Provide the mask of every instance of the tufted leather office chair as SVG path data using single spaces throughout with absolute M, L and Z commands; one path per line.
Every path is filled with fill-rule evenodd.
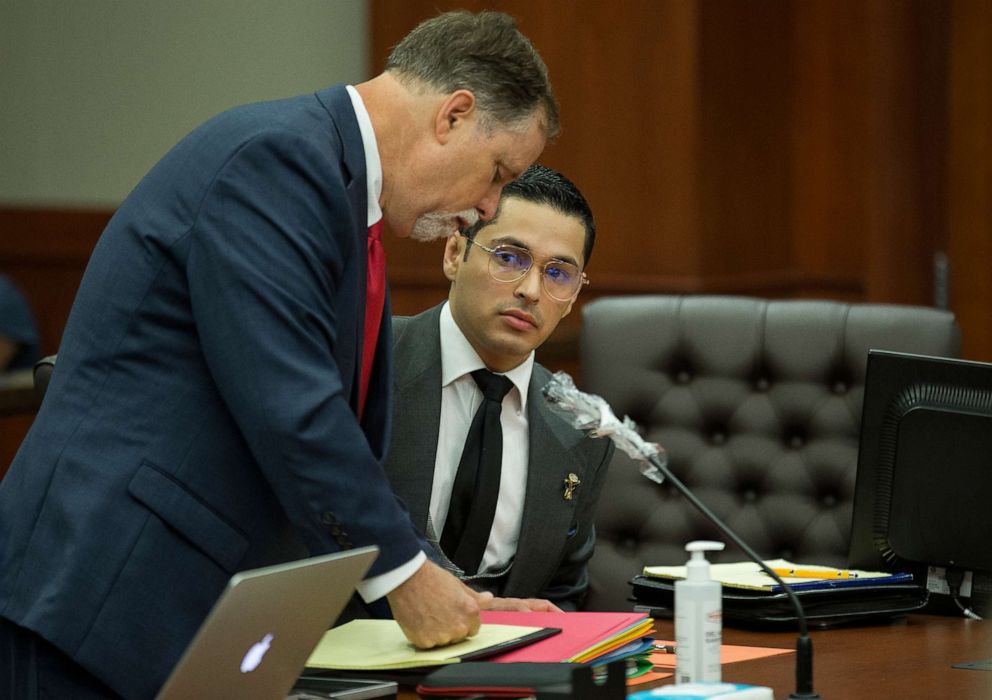
M 764 558 L 785 558 L 802 563 L 844 565 L 848 549 L 867 350 L 875 348 L 942 356 L 958 356 L 961 334 L 952 313 L 928 308 L 815 301 L 770 301 L 752 298 L 709 296 L 628 296 L 595 300 L 584 307 L 580 349 L 583 389 L 604 397 L 618 416 L 630 415 L 647 439 L 665 446 L 672 471 Z M 646 564 L 677 565 L 686 561 L 686 541 L 725 538 L 668 484 L 657 485 L 644 478 L 628 457 L 618 452 L 606 481 L 597 514 L 597 549 L 590 563 L 591 588 L 585 610 L 630 610 L 628 580 Z M 728 543 L 728 550 L 712 559 L 719 561 L 743 560 L 743 553 Z

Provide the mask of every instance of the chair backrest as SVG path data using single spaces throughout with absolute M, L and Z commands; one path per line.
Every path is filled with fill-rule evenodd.
M 666 448 L 671 470 L 764 558 L 785 558 L 802 563 L 845 564 L 848 549 L 867 351 L 872 348 L 954 357 L 960 353 L 960 331 L 952 313 L 929 308 L 816 301 L 778 301 L 726 296 L 628 296 L 595 300 L 584 307 L 580 346 L 583 389 L 605 398 L 619 417 L 627 415 L 639 425 L 645 438 Z M 630 609 L 628 580 L 646 564 L 673 565 L 685 562 L 684 544 L 695 539 L 722 539 L 717 530 L 667 484 L 657 485 L 644 478 L 629 458 L 618 452 L 606 480 L 597 515 L 597 549 L 590 563 L 591 590 L 585 606 L 589 610 Z M 739 560 L 745 556 L 731 545 L 716 561 Z
M 40 360 L 34 365 L 33 376 L 34 390 L 39 402 L 44 398 L 54 367 L 57 355 L 51 355 Z

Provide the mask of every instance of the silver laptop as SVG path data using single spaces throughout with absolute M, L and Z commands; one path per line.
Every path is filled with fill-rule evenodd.
M 358 584 L 378 554 L 378 548 L 373 546 L 237 573 L 231 580 L 157 696 L 157 700 L 189 700 L 193 698 L 237 698 L 241 700 L 282 700 L 290 691 L 301 672 L 310 653 L 347 604 Z

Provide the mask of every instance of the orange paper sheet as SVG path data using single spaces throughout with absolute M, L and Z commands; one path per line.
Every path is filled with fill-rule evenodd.
M 787 649 L 729 645 L 721 645 L 721 664 L 725 664 L 779 655 L 794 653 L 794 649 Z M 660 666 L 674 668 L 676 663 L 676 654 L 658 651 L 649 655 L 654 666 Z M 674 641 L 657 641 L 658 644 L 674 645 Z
M 770 648 L 732 645 L 721 645 L 721 665 L 731 663 L 779 655 L 794 653 L 793 649 Z M 630 687 L 644 684 L 657 680 L 661 680 L 673 676 L 676 663 L 676 654 L 660 651 L 656 651 L 650 655 L 650 659 L 655 669 L 638 677 L 627 679 L 627 686 Z M 674 641 L 664 641 L 658 640 L 658 644 L 674 645 Z

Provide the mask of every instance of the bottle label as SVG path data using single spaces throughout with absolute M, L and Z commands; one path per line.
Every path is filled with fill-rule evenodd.
M 721 679 L 720 656 L 720 648 L 722 641 L 722 610 L 719 604 L 715 608 L 711 605 L 683 599 L 675 603 L 677 612 L 675 630 L 677 648 L 676 655 L 676 683 L 699 682 L 717 682 Z

